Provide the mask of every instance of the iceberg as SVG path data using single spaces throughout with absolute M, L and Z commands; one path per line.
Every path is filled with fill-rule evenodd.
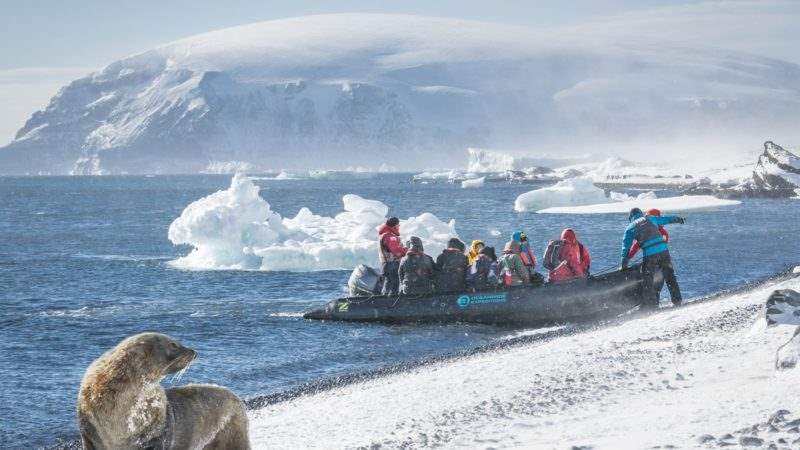
M 692 196 L 687 195 L 682 196 L 659 198 L 647 198 L 627 200 L 621 202 L 605 203 L 577 206 L 571 206 L 551 207 L 538 210 L 537 213 L 558 214 L 596 214 L 619 213 L 628 213 L 632 208 L 637 207 L 642 209 L 659 208 L 663 213 L 711 210 L 739 205 L 741 201 L 735 200 L 722 199 L 708 195 L 702 195 Z
M 467 171 L 473 173 L 479 173 L 502 172 L 521 169 L 515 165 L 515 158 L 510 155 L 498 152 L 491 151 L 472 148 L 468 148 L 468 164 Z
M 594 186 L 592 179 L 585 177 L 579 177 L 561 181 L 552 186 L 530 191 L 520 195 L 515 199 L 514 209 L 519 212 L 541 211 L 548 208 L 570 206 L 590 205 L 608 200 L 603 190 Z
M 483 187 L 485 183 L 486 177 L 479 177 L 481 178 L 468 179 L 461 182 L 461 187 L 464 188 L 478 188 Z
M 169 226 L 168 237 L 174 245 L 188 245 L 193 248 L 189 254 L 169 262 L 175 268 L 196 270 L 226 270 L 307 271 L 349 269 L 358 264 L 377 265 L 376 230 L 386 219 L 390 207 L 380 202 L 349 193 L 342 198 L 344 211 L 333 217 L 318 216 L 307 208 L 301 208 L 294 218 L 283 218 L 259 195 L 260 189 L 248 176 L 238 174 L 233 177 L 229 188 L 192 202 Z M 437 254 L 446 247 L 447 240 L 457 236 L 454 219 L 444 223 L 431 212 L 401 220 L 400 230 L 403 236 L 420 236 L 428 254 Z

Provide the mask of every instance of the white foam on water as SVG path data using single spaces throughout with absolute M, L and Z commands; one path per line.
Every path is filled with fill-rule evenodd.
M 386 204 L 351 194 L 342 197 L 344 211 L 333 217 L 317 215 L 307 208 L 302 208 L 294 218 L 282 218 L 259 194 L 260 189 L 246 176 L 237 173 L 232 179 L 230 188 L 215 193 L 191 203 L 169 227 L 168 237 L 175 245 L 184 244 L 194 247 L 188 255 L 170 262 L 172 266 L 183 269 L 204 270 L 229 270 L 304 271 L 350 269 L 358 264 L 377 265 L 377 228 L 385 222 L 389 209 Z M 435 255 L 442 251 L 451 237 L 457 237 L 454 220 L 445 223 L 429 212 L 401 220 L 400 231 L 404 239 L 413 235 L 421 238 L 427 253 Z
M 251 439 L 255 448 L 349 448 L 379 446 L 388 448 L 442 446 L 448 448 L 568 448 L 581 445 L 601 449 L 672 447 L 697 448 L 700 435 L 708 434 L 718 437 L 768 420 L 780 408 L 795 412 L 800 400 L 800 368 L 777 373 L 774 365 L 776 350 L 793 333 L 791 327 L 775 327 L 751 334 L 755 305 L 763 305 L 773 288 L 800 288 L 800 279 L 796 278 L 716 300 L 635 318 L 620 324 L 420 367 L 412 370 L 307 395 L 250 412 Z

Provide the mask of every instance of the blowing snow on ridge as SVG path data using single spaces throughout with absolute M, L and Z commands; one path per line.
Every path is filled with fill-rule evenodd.
M 401 170 L 454 166 L 468 146 L 586 149 L 583 143 L 618 148 L 645 143 L 696 142 L 718 129 L 725 138 L 774 136 L 780 130 L 793 130 L 800 101 L 800 67 L 792 63 L 729 51 L 691 48 L 605 36 L 599 39 L 581 28 L 543 31 L 463 20 L 398 15 L 336 14 L 267 21 L 193 36 L 118 61 L 61 89 L 45 109 L 34 113 L 9 145 L 0 150 L 0 174 L 198 173 L 215 161 L 240 161 L 261 169 L 340 168 L 354 163 L 374 169 L 385 162 Z

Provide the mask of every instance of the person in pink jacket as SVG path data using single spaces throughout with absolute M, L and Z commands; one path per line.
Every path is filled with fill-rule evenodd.
M 550 282 L 561 282 L 588 277 L 591 260 L 589 252 L 577 239 L 576 234 L 572 229 L 568 228 L 562 231 L 561 238 L 564 243 L 559 256 L 561 263 L 554 269 L 550 271 L 549 276 Z

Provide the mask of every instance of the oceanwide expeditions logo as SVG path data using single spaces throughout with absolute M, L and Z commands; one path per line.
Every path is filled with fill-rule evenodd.
M 506 303 L 506 293 L 502 293 L 500 294 L 469 295 L 461 295 L 457 300 L 457 305 L 463 308 L 472 305 Z

